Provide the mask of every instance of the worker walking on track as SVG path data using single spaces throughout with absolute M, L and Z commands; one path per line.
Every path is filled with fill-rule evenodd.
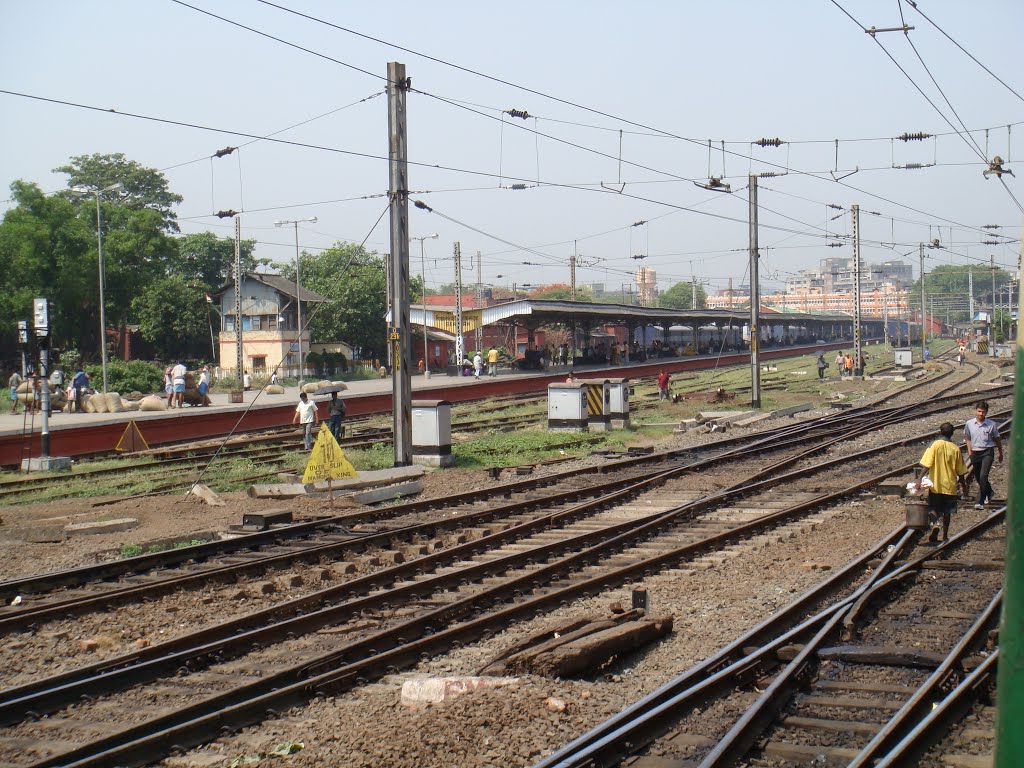
M 300 401 L 296 408 L 292 424 L 301 424 L 303 427 L 303 436 L 305 449 L 308 451 L 312 449 L 313 443 L 313 428 L 318 422 L 318 413 L 316 404 L 309 401 L 307 393 L 303 392 L 300 395 Z
M 659 400 L 666 400 L 670 399 L 670 374 L 663 368 L 659 373 L 657 379 L 657 384 L 659 392 Z
M 976 418 L 965 423 L 965 438 L 975 476 L 979 485 L 979 497 L 975 508 L 980 509 L 984 508 L 985 504 L 993 502 L 994 494 L 989 478 L 995 452 L 1001 464 L 1003 460 L 1003 449 L 998 427 L 994 421 L 987 418 L 989 407 L 987 401 L 978 401 L 975 406 Z
M 929 491 L 929 506 L 931 529 L 929 540 L 933 542 L 947 539 L 951 513 L 956 509 L 958 498 L 958 486 L 967 494 L 967 487 L 965 477 L 968 471 L 959 447 L 951 441 L 955 429 L 951 423 L 947 422 L 940 425 L 940 439 L 934 441 L 925 451 L 919 463 L 927 471 L 931 484 Z M 922 482 L 919 469 L 919 475 L 916 481 L 916 488 L 920 490 Z
M 338 392 L 331 392 L 331 399 L 328 404 L 329 429 L 336 441 L 341 439 L 344 434 L 344 429 L 342 421 L 346 413 L 346 407 L 344 401 L 338 398 Z

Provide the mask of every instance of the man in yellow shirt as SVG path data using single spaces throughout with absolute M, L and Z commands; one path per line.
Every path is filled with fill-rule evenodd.
M 965 477 L 968 471 L 959 447 L 951 441 L 955 429 L 951 423 L 946 422 L 941 424 L 939 430 L 941 437 L 933 442 L 925 451 L 919 464 L 927 471 L 932 484 L 929 493 L 929 505 L 932 528 L 929 540 L 935 542 L 939 537 L 939 527 L 941 519 L 941 541 L 947 540 L 950 515 L 957 508 L 958 494 L 958 487 L 967 492 Z M 920 489 L 920 475 L 915 485 Z
M 496 377 L 498 357 L 499 355 L 497 348 L 491 347 L 487 354 L 488 366 L 488 373 L 490 377 Z

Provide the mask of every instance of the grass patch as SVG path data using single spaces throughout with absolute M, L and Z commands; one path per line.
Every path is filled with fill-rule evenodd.
M 460 468 L 471 469 L 514 466 L 542 461 L 562 456 L 582 456 L 596 449 L 624 449 L 629 441 L 639 437 L 628 431 L 596 433 L 550 432 L 530 429 L 513 432 L 493 432 L 481 434 L 466 442 L 454 445 L 452 449 Z

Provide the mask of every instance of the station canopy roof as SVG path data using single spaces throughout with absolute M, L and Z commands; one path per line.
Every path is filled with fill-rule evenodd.
M 516 322 L 535 327 L 552 324 L 560 324 L 690 326 L 696 323 L 702 326 L 719 324 L 729 326 L 742 326 L 750 322 L 749 309 L 703 309 L 691 310 L 644 307 L 633 305 L 596 303 L 561 300 L 537 300 L 527 299 L 507 302 L 479 309 L 463 309 L 464 330 L 473 330 L 478 324 L 486 326 L 499 322 Z M 783 312 L 776 309 L 764 307 L 761 311 L 762 318 L 774 322 L 806 323 L 810 321 L 823 322 L 850 323 L 853 318 L 850 314 L 836 313 Z M 410 322 L 421 326 L 426 319 L 427 326 L 454 331 L 454 307 L 427 307 L 425 319 L 422 306 L 413 306 L 410 311 Z M 865 318 L 864 322 L 882 322 L 880 318 Z

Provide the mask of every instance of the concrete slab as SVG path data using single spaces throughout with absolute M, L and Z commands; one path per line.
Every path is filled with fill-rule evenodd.
M 814 404 L 810 403 L 805 403 L 776 410 L 769 413 L 773 417 L 779 417 L 791 415 L 812 410 Z
M 12 527 L 0 527 L 0 541 L 9 542 L 46 543 L 63 542 L 65 539 L 64 524 L 47 524 L 43 525 Z
M 65 533 L 70 536 L 92 535 L 125 531 L 136 528 L 139 524 L 137 519 L 133 518 L 122 518 L 110 520 L 93 522 L 74 523 L 64 526 Z
M 21 467 L 22 471 L 29 472 L 52 471 L 69 471 L 71 468 L 71 457 L 65 457 L 49 456 L 47 457 L 37 457 L 22 460 Z

